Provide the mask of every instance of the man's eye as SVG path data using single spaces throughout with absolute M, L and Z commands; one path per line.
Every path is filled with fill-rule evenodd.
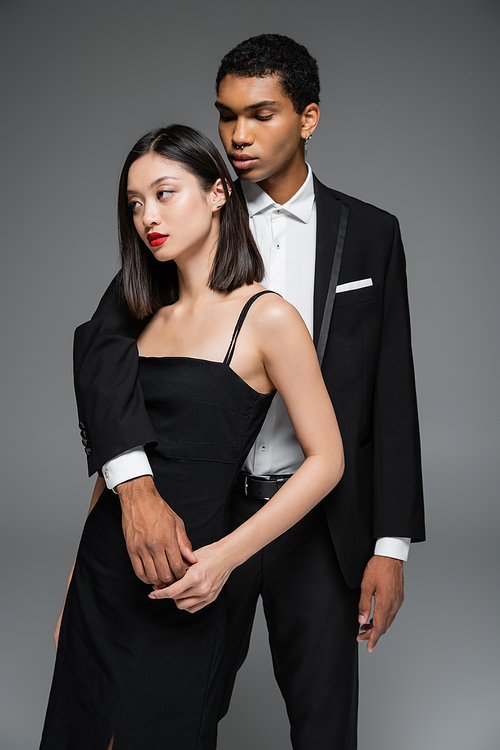
M 234 116 L 228 115 L 224 115 L 220 114 L 220 120 L 223 122 L 228 122 L 234 119 Z
M 265 116 L 260 116 L 256 115 L 255 117 L 257 120 L 264 121 L 268 120 L 272 118 L 272 114 Z

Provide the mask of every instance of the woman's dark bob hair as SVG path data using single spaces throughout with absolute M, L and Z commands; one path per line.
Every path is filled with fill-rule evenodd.
M 124 294 L 130 313 L 134 318 L 141 319 L 153 314 L 161 307 L 175 302 L 178 298 L 177 268 L 173 260 L 162 262 L 155 259 L 152 253 L 139 236 L 134 226 L 132 210 L 127 199 L 128 174 L 131 164 L 148 153 L 155 153 L 181 165 L 184 169 L 196 177 L 203 191 L 208 191 L 218 179 L 222 180 L 226 201 L 220 212 L 220 229 L 216 252 L 208 283 L 211 289 L 217 291 L 230 291 L 263 279 L 264 272 L 263 262 L 249 229 L 248 218 L 243 202 L 233 184 L 226 166 L 220 154 L 211 141 L 199 132 L 187 126 L 175 124 L 147 133 L 136 143 L 125 160 L 119 183 L 118 210 L 120 247 L 122 267 L 121 273 Z

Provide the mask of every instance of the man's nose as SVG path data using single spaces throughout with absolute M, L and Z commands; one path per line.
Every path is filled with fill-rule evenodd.
M 246 119 L 247 118 L 238 118 L 236 122 L 232 136 L 232 141 L 235 146 L 238 147 L 249 145 L 253 142 L 253 137 L 251 132 L 251 128 Z

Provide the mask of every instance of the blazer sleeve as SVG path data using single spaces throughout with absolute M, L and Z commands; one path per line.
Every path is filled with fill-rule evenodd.
M 405 259 L 398 221 L 393 217 L 394 225 L 393 244 L 386 272 L 383 299 L 383 319 L 375 385 L 373 418 L 374 464 L 374 537 L 391 536 L 411 537 L 413 542 L 425 540 L 420 441 L 413 360 L 411 344 L 410 322 Z
M 111 282 L 91 320 L 78 327 L 75 332 L 73 353 L 74 381 L 80 432 L 87 457 L 89 476 L 100 469 L 107 461 L 135 446 L 156 442 L 156 437 L 145 407 L 142 390 L 138 378 L 138 355 L 136 343 L 137 336 L 148 321 L 137 321 L 130 316 L 122 294 L 120 273 Z

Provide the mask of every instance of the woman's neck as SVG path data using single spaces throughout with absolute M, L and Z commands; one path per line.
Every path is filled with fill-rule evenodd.
M 195 306 L 209 301 L 211 297 L 218 295 L 209 286 L 209 280 L 215 254 L 215 250 L 206 254 L 197 256 L 177 263 L 179 295 L 179 302 L 191 306 Z
M 218 224 L 204 240 L 201 246 L 194 248 L 175 259 L 178 275 L 179 302 L 194 305 L 214 294 L 209 285 L 209 280 L 218 244 Z

